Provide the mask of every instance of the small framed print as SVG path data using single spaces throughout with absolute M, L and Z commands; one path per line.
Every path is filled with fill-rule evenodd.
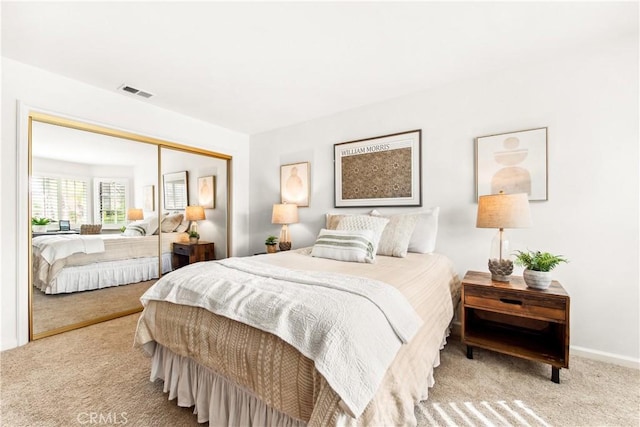
M 295 204 L 299 207 L 308 207 L 310 196 L 310 162 L 301 162 L 292 164 L 282 165 L 280 169 L 280 183 L 281 203 L 286 203 Z
M 216 181 L 215 176 L 208 176 L 204 177 L 198 177 L 198 204 L 206 209 L 215 209 L 216 189 Z
M 59 223 L 59 230 L 62 231 L 70 231 L 70 221 L 68 220 L 60 220 Z
M 501 191 L 507 194 L 527 193 L 530 201 L 548 201 L 547 148 L 547 127 L 486 136 L 476 138 L 476 200 L 480 195 L 497 194 Z
M 154 185 L 143 186 L 143 210 L 147 212 L 151 212 L 155 211 L 155 191 Z

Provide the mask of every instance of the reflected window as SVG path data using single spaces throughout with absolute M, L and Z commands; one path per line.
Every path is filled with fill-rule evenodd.
M 62 178 L 47 176 L 33 176 L 31 181 L 32 191 L 32 216 L 48 218 L 52 220 L 68 220 L 74 224 L 79 224 L 87 221 L 88 217 L 87 207 L 88 205 L 88 180 L 72 178 Z
M 96 222 L 101 224 L 106 228 L 119 228 L 126 224 L 126 203 L 128 191 L 127 181 L 118 179 L 95 179 L 95 189 L 97 201 L 96 204 L 96 211 L 97 213 Z

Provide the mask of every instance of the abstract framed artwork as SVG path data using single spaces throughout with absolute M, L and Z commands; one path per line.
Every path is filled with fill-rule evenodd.
M 334 144 L 334 207 L 340 207 L 418 206 L 422 206 L 421 179 L 421 129 L 342 143 Z
M 310 162 L 301 162 L 299 163 L 288 164 L 280 166 L 280 185 L 281 203 L 288 203 L 295 204 L 299 207 L 308 207 L 310 198 Z
M 198 204 L 206 209 L 215 209 L 216 189 L 216 176 L 207 176 L 205 177 L 198 177 Z
M 476 201 L 480 195 L 496 194 L 502 191 L 507 194 L 527 193 L 530 201 L 543 201 L 548 200 L 548 158 L 547 154 L 548 134 L 548 127 L 540 128 L 486 136 L 476 138 L 475 144 L 476 158 Z
M 143 187 L 143 210 L 147 212 L 151 212 L 155 211 L 155 194 L 154 190 L 155 190 L 154 185 L 148 185 Z

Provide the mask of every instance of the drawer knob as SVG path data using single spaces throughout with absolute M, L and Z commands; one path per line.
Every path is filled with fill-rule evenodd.
M 518 300 L 505 298 L 500 298 L 500 301 L 507 304 L 518 305 L 523 305 L 523 302 Z

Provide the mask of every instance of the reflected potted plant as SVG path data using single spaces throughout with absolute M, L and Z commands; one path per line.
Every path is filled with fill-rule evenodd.
M 542 290 L 547 289 L 550 285 L 552 280 L 551 271 L 562 262 L 567 263 L 567 259 L 560 255 L 553 255 L 547 252 L 535 251 L 516 251 L 516 256 L 514 264 L 525 267 L 523 274 L 524 280 L 528 287 Z
M 277 250 L 276 246 L 277 244 L 277 237 L 272 235 L 270 237 L 269 235 L 265 241 L 266 249 L 267 253 L 275 253 Z
M 53 221 L 49 219 L 44 217 L 32 217 L 32 232 L 47 232 L 48 226 L 48 225 Z
M 189 243 L 193 244 L 197 244 L 199 240 L 200 236 L 198 232 L 193 230 L 192 230 L 188 232 L 189 239 Z

